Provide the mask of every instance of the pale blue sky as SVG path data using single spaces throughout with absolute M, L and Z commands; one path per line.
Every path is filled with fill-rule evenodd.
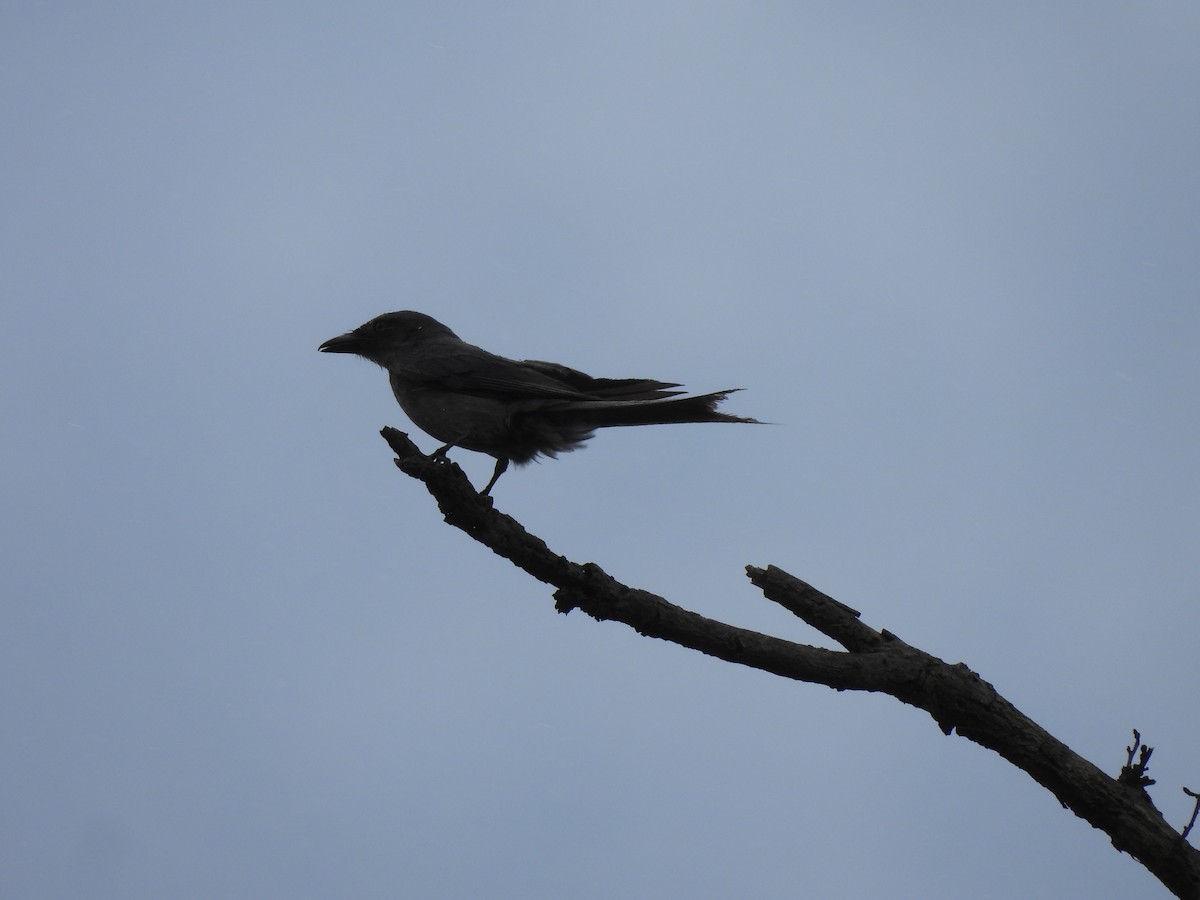
M 1180 825 L 1191 811 L 1179 785 L 1200 786 L 1195 674 L 1200 546 L 1200 302 L 1200 6 L 1182 1 L 1131 4 L 449 3 L 18 3 L 0 13 L 4 289 L 2 571 L 0 894 L 7 898 L 659 897 L 1120 898 L 1162 895 L 1156 881 L 1019 771 L 893 700 L 791 684 L 554 610 L 549 591 L 444 524 L 423 488 L 395 471 L 378 428 L 407 425 L 378 368 L 315 347 L 384 310 L 416 308 L 504 355 L 556 359 L 598 375 L 660 377 L 704 390 L 744 386 L 726 408 L 779 424 L 767 428 L 690 426 L 603 432 L 584 451 L 505 475 L 496 502 L 563 553 L 713 617 L 804 641 L 825 642 L 755 593 L 741 567 L 776 563 L 918 646 L 971 667 L 1075 750 L 1115 774 L 1133 726 L 1153 745 L 1154 799 Z M 454 453 L 480 484 L 492 460 Z

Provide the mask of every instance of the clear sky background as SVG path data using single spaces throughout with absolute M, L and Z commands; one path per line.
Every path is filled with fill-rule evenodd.
M 378 428 L 408 425 L 375 366 L 315 352 L 319 343 L 389 309 L 419 309 L 505 356 L 557 359 L 597 375 L 661 377 L 701 390 L 746 387 L 726 407 L 776 426 L 687 426 L 602 432 L 584 451 L 505 475 L 496 502 L 563 553 L 712 617 L 798 640 L 827 643 L 754 590 L 742 566 L 777 564 L 862 611 L 866 622 L 976 671 L 1073 749 L 1115 775 L 1135 726 L 1153 747 L 1154 799 L 1180 827 L 1192 809 L 1179 786 L 1200 787 L 1195 643 L 1200 632 L 1200 175 L 1200 6 L 1195 3 L 639 3 L 8 3 L 0 15 L 3 292 L 0 680 L 0 894 L 6 898 L 659 898 L 663 897 L 1122 898 L 1166 895 L 1154 879 L 1022 773 L 893 699 L 793 684 L 552 609 L 551 592 L 443 523 L 424 488 L 396 471 Z M 480 485 L 492 460 L 453 453 Z

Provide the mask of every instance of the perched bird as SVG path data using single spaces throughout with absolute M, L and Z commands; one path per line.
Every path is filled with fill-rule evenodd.
M 487 495 L 511 462 L 522 465 L 541 455 L 552 456 L 579 448 L 598 428 L 655 424 L 714 422 L 758 423 L 754 420 L 718 412 L 716 407 L 733 389 L 684 398 L 678 384 L 646 379 L 598 379 L 554 362 L 510 360 L 464 342 L 445 325 L 420 312 L 402 311 L 382 314 L 352 331 L 320 344 L 319 351 L 356 354 L 386 368 L 394 395 L 407 416 L 422 430 L 445 444 L 433 454 L 443 458 L 452 447 L 487 453 L 498 460 L 492 477 L 481 493 Z

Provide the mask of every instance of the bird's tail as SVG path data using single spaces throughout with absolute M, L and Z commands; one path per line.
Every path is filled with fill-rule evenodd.
M 728 395 L 740 389 L 730 389 L 697 396 L 657 399 L 568 402 L 559 407 L 544 410 L 544 414 L 566 422 L 586 423 L 590 428 L 618 426 L 719 422 L 762 424 L 756 419 L 736 416 L 718 411 L 717 407 Z

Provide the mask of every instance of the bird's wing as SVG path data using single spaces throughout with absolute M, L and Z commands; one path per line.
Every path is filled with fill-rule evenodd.
M 669 390 L 680 385 L 648 379 L 616 379 L 594 378 L 582 372 L 560 364 L 535 360 L 518 361 L 499 356 L 456 340 L 452 344 L 428 342 L 417 356 L 409 355 L 388 361 L 388 368 L 408 381 L 457 392 L 487 394 L 501 393 L 512 399 L 530 399 L 574 401 L 623 400 L 629 401 L 662 399 L 679 395 L 681 391 Z
M 399 376 L 410 382 L 457 392 L 487 394 L 502 393 L 513 399 L 535 399 L 588 400 L 590 396 L 559 376 L 549 364 L 533 365 L 504 358 L 467 344 L 460 352 L 457 348 L 441 346 L 435 352 L 423 353 L 417 358 L 410 357 L 389 361 L 388 368 Z
M 516 361 L 502 359 L 497 362 L 473 366 L 469 369 L 447 377 L 444 381 L 446 387 L 463 392 L 500 393 L 516 398 L 533 399 L 588 400 L 589 395 L 550 374 Z
M 621 400 L 643 400 L 660 399 L 681 395 L 683 391 L 667 390 L 681 386 L 676 383 L 668 383 L 650 379 L 619 379 L 595 378 L 584 373 L 560 364 L 534 360 L 525 360 L 522 364 L 571 387 L 581 393 L 594 398 Z

